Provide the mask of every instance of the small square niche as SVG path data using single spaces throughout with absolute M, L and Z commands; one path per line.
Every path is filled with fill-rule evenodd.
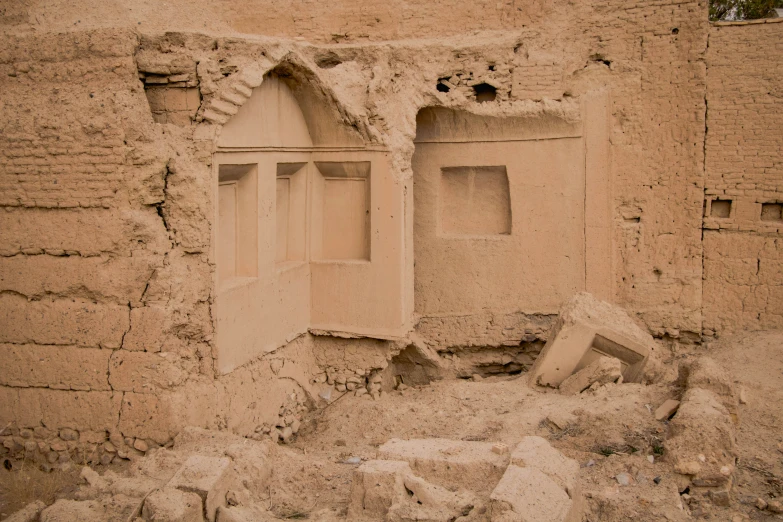
M 726 219 L 730 217 L 732 204 L 732 200 L 724 200 L 716 199 L 711 202 L 710 211 L 710 217 L 717 218 Z
M 217 268 L 219 285 L 232 284 L 240 279 L 257 277 L 258 231 L 257 186 L 257 165 L 240 165 L 224 164 L 219 166 L 218 193 Z
M 461 166 L 459 167 L 443 167 L 441 171 L 440 196 L 440 230 L 447 235 L 464 235 L 481 236 L 504 235 L 510 234 L 512 225 L 509 185 L 506 166 Z
M 764 221 L 783 222 L 783 203 L 763 203 L 761 210 L 761 220 Z

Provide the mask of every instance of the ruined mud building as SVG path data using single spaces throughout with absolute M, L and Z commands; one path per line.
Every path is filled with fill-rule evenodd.
M 185 425 L 225 428 L 246 436 L 278 416 L 322 399 L 339 374 L 348 371 L 361 381 L 411 343 L 518 371 L 531 364 L 561 303 L 582 289 L 627 308 L 654 336 L 691 342 L 740 330 L 783 327 L 783 22 L 709 23 L 704 1 L 468 2 L 295 2 L 293 7 L 262 0 L 199 7 L 233 31 L 229 37 L 187 26 L 182 32 L 160 32 L 132 19 L 113 24 L 94 14 L 90 30 L 63 12 L 60 26 L 43 31 L 18 1 L 1 12 L 0 84 L 0 423 L 33 440 L 46 441 L 66 429 L 79 431 L 46 450 L 102 452 L 106 438 L 141 449 L 166 442 Z

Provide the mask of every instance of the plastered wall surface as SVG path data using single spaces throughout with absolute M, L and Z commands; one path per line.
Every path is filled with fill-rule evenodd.
M 79 444 L 98 445 L 111 435 L 164 443 L 186 424 L 229 428 L 244 435 L 277 416 L 281 407 L 299 408 L 319 402 L 317 376 L 336 366 L 364 372 L 381 367 L 412 330 L 436 348 L 512 346 L 544 339 L 560 295 L 583 288 L 626 307 L 653 335 L 689 338 L 723 330 L 736 317 L 709 295 L 714 273 L 740 287 L 747 271 L 726 270 L 728 252 L 746 253 L 747 248 L 719 246 L 737 232 L 709 229 L 703 212 L 719 168 L 711 164 L 713 118 L 711 61 L 724 40 L 706 21 L 706 4 L 700 1 L 536 3 L 518 7 L 477 4 L 369 4 L 305 5 L 302 20 L 260 24 L 239 4 L 204 17 L 175 3 L 157 9 L 157 17 L 111 2 L 53 16 L 53 3 L 14 0 L 2 16 L 0 153 L 0 348 L 5 366 L 0 375 L 0 424 L 33 430 L 41 441 L 64 428 L 81 430 Z M 507 166 L 477 188 L 497 212 L 468 232 L 532 236 L 548 212 L 575 242 L 557 250 L 558 281 L 514 280 L 542 299 L 508 292 L 495 270 L 484 288 L 463 274 L 465 288 L 438 288 L 428 295 L 457 295 L 446 300 L 416 300 L 417 222 L 417 114 L 434 106 L 492 121 L 541 120 L 570 122 L 580 129 L 552 173 L 564 181 L 536 186 L 556 204 L 574 202 L 564 213 L 550 207 L 527 213 L 517 190 L 526 159 L 547 153 L 546 144 L 529 151 L 498 148 L 487 161 L 462 161 L 433 167 Z M 459 208 L 476 189 L 476 172 L 455 170 L 432 186 Z M 773 282 L 780 250 L 774 233 L 745 238 L 763 251 L 761 270 Z M 283 107 L 275 117 L 256 117 L 272 106 L 253 94 L 275 76 L 291 91 L 274 90 Z M 554 276 L 543 248 L 528 259 L 540 280 Z M 766 299 L 767 319 L 742 316 L 748 328 L 773 324 L 777 304 Z M 256 214 L 236 195 L 252 185 L 248 172 L 256 172 Z M 184 13 L 178 25 L 195 33 L 159 32 L 175 12 Z M 502 124 L 470 130 L 478 142 L 502 130 Z M 248 249 L 247 230 L 238 223 L 255 219 L 257 246 Z M 775 38 L 783 24 L 772 25 L 746 38 Z M 773 75 L 747 80 L 753 89 L 780 81 Z M 478 85 L 494 88 L 495 100 L 479 102 Z M 447 223 L 447 234 L 475 224 L 474 219 Z M 433 142 L 433 163 L 449 148 Z M 223 165 L 257 165 L 248 171 L 219 168 Z M 279 9 L 259 2 L 272 20 Z M 424 200 L 423 215 L 439 212 Z M 304 200 L 294 197 L 306 178 Z M 775 137 L 758 140 L 775 150 Z M 327 226 L 313 216 L 333 215 Z M 291 232 L 304 223 L 304 236 Z
M 744 329 L 779 328 L 783 323 L 783 279 L 781 275 L 783 220 L 780 211 L 783 206 L 783 70 L 783 24 L 773 19 L 755 23 L 715 24 L 710 30 L 710 47 L 707 55 L 708 73 L 708 119 L 704 233 L 704 326 L 707 333 L 727 333 Z

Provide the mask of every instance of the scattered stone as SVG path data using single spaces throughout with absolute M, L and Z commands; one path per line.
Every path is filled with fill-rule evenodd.
M 293 429 L 289 426 L 286 426 L 281 432 L 281 436 L 283 443 L 288 444 L 292 442 L 294 437 Z
M 142 508 L 142 516 L 145 521 L 154 522 L 204 522 L 202 499 L 198 494 L 168 487 L 151 492 L 147 497 Z
M 660 405 L 655 411 L 654 415 L 656 420 L 664 420 L 669 418 L 676 412 L 680 405 L 680 401 L 669 399 Z
M 765 500 L 759 497 L 760 498 L 757 498 L 754 504 L 756 508 L 760 510 L 764 510 L 767 508 L 768 504 Z
M 148 445 L 144 440 L 140 439 L 136 439 L 133 444 L 133 447 L 137 450 L 142 452 L 146 452 L 150 449 Z
M 4 519 L 4 522 L 36 522 L 39 518 L 41 512 L 47 505 L 43 502 L 39 500 L 28 504 L 23 508 Z
M 656 476 L 653 480 L 653 482 L 657 485 L 661 483 L 662 477 L 658 476 Z
M 727 488 L 723 490 L 713 491 L 709 492 L 710 499 L 714 504 L 722 507 L 726 507 L 730 506 L 731 500 L 730 493 Z
M 397 386 L 397 390 L 400 391 L 404 391 L 409 388 L 406 384 L 402 383 L 401 383 Z
M 773 513 L 779 514 L 783 513 L 783 505 L 780 501 L 775 500 L 768 502 L 767 509 L 767 510 Z
M 647 458 L 647 459 L 652 465 L 655 461 L 655 457 L 652 455 L 648 455 Z
M 60 438 L 65 441 L 74 441 L 78 440 L 79 436 L 78 432 L 74 430 L 66 428 L 60 431 Z
M 625 473 L 620 473 L 615 476 L 615 478 L 620 486 L 629 486 L 631 483 L 631 478 L 629 474 Z
M 622 375 L 622 365 L 619 359 L 612 357 L 601 356 L 582 369 L 565 379 L 559 386 L 561 393 L 568 395 L 573 395 L 578 394 L 596 384 L 600 386 L 608 383 L 617 381 Z
M 187 492 L 192 492 L 198 494 L 204 504 L 206 517 L 209 522 L 214 522 L 218 506 L 225 505 L 225 497 L 233 479 L 230 467 L 231 461 L 227 458 L 221 458 L 192 455 L 177 472 L 167 486 Z
M 471 379 L 475 382 L 477 382 L 483 380 L 483 378 L 481 375 L 477 374 L 473 374 L 471 377 Z
M 356 456 L 352 456 L 342 461 L 342 463 L 352 465 L 356 465 L 361 464 L 361 457 Z

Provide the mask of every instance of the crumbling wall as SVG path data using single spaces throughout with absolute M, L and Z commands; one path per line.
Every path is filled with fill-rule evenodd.
M 707 56 L 708 74 L 707 102 L 706 175 L 704 217 L 704 329 L 706 335 L 725 334 L 746 329 L 778 328 L 783 326 L 783 215 L 783 132 L 783 22 L 774 19 L 757 22 L 727 23 L 714 24 L 710 30 L 710 42 Z
M 0 427 L 12 423 L 12 447 L 26 447 L 21 429 L 45 428 L 41 441 L 66 429 L 81 429 L 85 442 L 95 445 L 112 435 L 119 445 L 164 443 L 184 424 L 230 428 L 244 435 L 319 396 L 318 385 L 366 378 L 404 343 L 304 336 L 219 378 L 215 371 L 215 294 L 213 153 L 222 127 L 237 112 L 266 73 L 281 64 L 303 73 L 347 127 L 355 129 L 371 147 L 389 154 L 390 175 L 400 182 L 405 199 L 405 266 L 401 267 L 407 310 L 413 309 L 413 156 L 417 114 L 426 107 L 442 107 L 499 119 L 542 114 L 576 114 L 584 99 L 598 94 L 605 101 L 609 136 L 588 145 L 605 163 L 611 204 L 592 213 L 610 237 L 609 279 L 601 284 L 606 299 L 627 307 L 655 336 L 681 336 L 702 333 L 702 227 L 707 34 L 706 3 L 696 0 L 633 4 L 617 0 L 535 3 L 519 9 L 462 3 L 456 10 L 434 2 L 411 11 L 370 4 L 341 19 L 340 46 L 319 45 L 300 40 L 176 33 L 146 34 L 117 30 L 2 36 L 0 83 L 5 118 L 0 123 L 0 255 L 0 349 L 7 368 L 0 377 Z M 553 316 L 529 314 L 503 304 L 468 315 L 419 317 L 418 333 L 440 348 L 541 344 Z M 317 18 L 323 7 L 313 5 L 309 22 L 274 26 L 286 36 L 331 41 L 338 17 Z M 440 39 L 379 42 L 391 37 L 452 34 L 471 29 L 504 29 Z M 4 21 L 24 30 L 26 15 L 6 14 Z M 596 114 L 585 112 L 578 115 L 589 128 Z M 334 13 L 352 10 L 346 3 Z
M 201 142 L 174 125 L 156 125 L 137 66 L 139 37 L 128 31 L 100 31 L 41 36 L 4 36 L 0 56 L 3 119 L 0 123 L 0 271 L 0 424 L 4 450 L 54 461 L 71 457 L 103 462 L 169 441 L 183 426 L 226 427 L 246 435 L 284 411 L 294 413 L 314 400 L 308 378 L 318 372 L 309 337 L 301 337 L 267 359 L 258 360 L 218 380 L 214 370 L 212 302 L 214 263 L 210 258 L 212 141 Z

